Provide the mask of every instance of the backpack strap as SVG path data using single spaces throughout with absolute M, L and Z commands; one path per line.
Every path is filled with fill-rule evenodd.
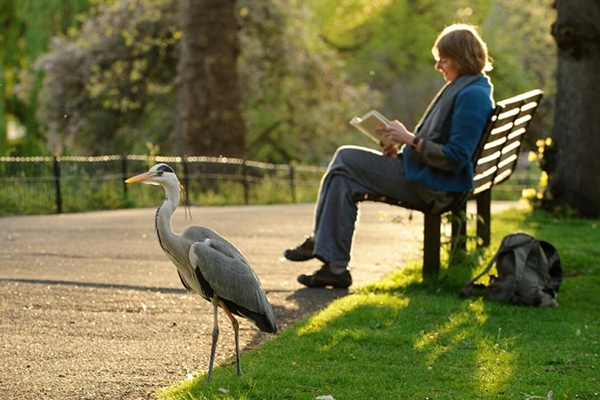
M 459 295 L 459 298 L 464 298 L 468 296 L 468 295 L 474 287 L 477 280 L 489 272 L 494 264 L 497 260 L 499 255 L 501 246 L 500 247 L 492 259 L 488 264 L 486 268 L 478 275 L 466 284 L 462 289 Z
M 540 244 L 545 254 L 548 261 L 549 267 L 548 272 L 550 276 L 552 288 L 555 296 L 559 291 L 563 276 L 563 272 L 560 259 L 558 253 L 556 249 L 553 245 L 548 242 L 544 241 L 540 241 Z

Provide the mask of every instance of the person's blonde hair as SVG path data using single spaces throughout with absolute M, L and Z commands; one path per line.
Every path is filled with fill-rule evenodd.
M 436 60 L 440 58 L 450 58 L 454 60 L 456 64 L 458 75 L 460 76 L 465 74 L 476 75 L 483 72 L 492 70 L 491 59 L 489 55 L 486 43 L 482 40 L 474 26 L 466 24 L 455 24 L 445 28 L 439 35 L 432 48 L 432 52 Z

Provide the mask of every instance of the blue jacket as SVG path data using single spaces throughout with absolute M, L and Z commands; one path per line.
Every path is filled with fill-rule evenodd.
M 406 145 L 403 151 L 403 166 L 408 181 L 416 183 L 435 191 L 454 192 L 464 192 L 473 189 L 473 166 L 472 157 L 494 105 L 492 97 L 493 88 L 487 76 L 481 75 L 478 79 L 458 92 L 455 99 L 451 118 L 444 123 L 442 138 L 439 143 L 442 147 L 443 153 L 450 167 L 448 171 L 431 166 L 410 147 Z

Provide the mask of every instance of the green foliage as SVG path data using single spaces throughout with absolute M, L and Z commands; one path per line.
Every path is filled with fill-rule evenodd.
M 17 215 L 49 214 L 56 212 L 56 203 L 54 182 L 49 181 L 43 182 L 24 182 L 14 181 L 12 182 L 2 182 L 0 189 L 0 203 L 2 206 L 0 209 L 0 216 Z
M 248 138 L 248 158 L 280 163 L 294 161 L 321 163 L 328 160 L 337 147 L 359 137 L 349 126 L 348 121 L 363 106 L 376 107 L 382 99 L 363 82 L 352 86 L 338 55 L 324 44 L 305 22 L 313 17 L 313 11 L 303 2 L 296 2 L 290 7 L 289 1 L 278 0 L 269 2 L 257 0 L 240 0 L 241 37 L 240 82 L 244 99 L 245 114 L 249 129 Z
M 0 33 L 0 154 L 38 154 L 44 150 L 45 145 L 36 115 L 36 96 L 41 86 L 42 76 L 34 72 L 32 66 L 36 58 L 47 51 L 50 40 L 55 35 L 65 34 L 70 28 L 77 25 L 81 13 L 86 11 L 89 6 L 89 0 L 4 0 L 0 9 L 0 25 L 3 29 Z M 7 125 L 8 121 L 23 129 L 25 134 L 23 138 L 9 142 L 7 136 Z
M 354 294 L 335 301 L 322 311 L 289 327 L 272 340 L 242 355 L 243 377 L 235 377 L 235 362 L 226 362 L 214 371 L 212 384 L 207 385 L 200 371 L 196 377 L 159 393 L 162 399 L 310 399 L 330 395 L 336 399 L 426 399 L 477 399 L 548 398 L 551 390 L 555 399 L 597 398 L 599 358 L 594 350 L 600 337 L 599 306 L 596 293 L 600 284 L 599 252 L 596 243 L 600 238 L 599 221 L 556 219 L 547 214 L 512 210 L 495 217 L 492 245 L 483 259 L 475 257 L 477 261 L 452 266 L 440 282 L 424 284 L 420 278 L 420 263 L 410 263 L 389 277 L 356 290 Z M 558 297 L 559 307 L 552 309 L 512 306 L 475 297 L 462 300 L 456 297 L 463 283 L 481 269 L 505 234 L 519 229 L 556 245 L 567 274 Z
M 38 61 L 37 66 L 47 74 L 41 98 L 41 115 L 46 122 L 50 138 L 58 151 L 63 144 L 73 153 L 88 153 L 91 147 L 97 153 L 140 152 L 140 144 L 149 140 L 160 145 L 162 152 L 167 154 L 172 151 L 171 134 L 174 130 L 176 107 L 175 83 L 178 53 L 175 46 L 182 34 L 176 17 L 177 1 L 115 0 L 107 3 L 100 3 L 97 10 L 75 35 L 55 41 L 51 52 Z M 284 162 L 295 160 L 321 162 L 350 135 L 347 121 L 359 99 L 377 106 L 379 98 L 364 85 L 351 86 L 335 53 L 327 49 L 300 23 L 311 11 L 300 4 L 290 8 L 285 1 L 268 2 L 247 0 L 239 2 L 241 54 L 239 64 L 240 82 L 244 99 L 244 113 L 249 127 L 247 156 L 265 161 Z
M 405 122 L 409 128 L 415 124 L 433 95 L 444 82 L 434 68 L 431 47 L 438 32 L 446 25 L 457 22 L 478 24 L 496 62 L 491 75 L 496 87 L 496 99 L 506 98 L 535 87 L 542 87 L 546 94 L 531 130 L 531 144 L 539 137 L 546 137 L 552 122 L 554 88 L 555 46 L 548 29 L 556 17 L 549 0 L 537 0 L 525 3 L 519 0 L 461 0 L 453 2 L 426 0 L 339 0 L 283 1 L 238 0 L 241 49 L 239 67 L 245 119 L 249 128 L 247 156 L 253 159 L 281 163 L 296 161 L 313 164 L 326 162 L 335 148 L 342 144 L 372 145 L 347 126 L 349 118 L 372 108 L 381 108 L 384 113 Z M 35 101 L 42 75 L 12 72 L 3 75 L 5 89 L 11 94 L 18 85 L 18 98 L 29 99 L 32 132 L 42 123 L 52 149 L 69 153 L 101 153 L 144 152 L 144 142 L 150 141 L 159 145 L 163 154 L 171 153 L 177 106 L 176 83 L 178 54 L 177 43 L 181 36 L 175 0 L 51 0 L 43 2 L 9 0 L 12 10 L 18 8 L 21 16 L 29 14 L 42 21 L 40 31 L 28 26 L 31 32 L 17 41 L 37 51 L 27 51 L 28 57 L 37 56 L 47 48 L 50 35 L 63 32 L 52 44 L 51 52 L 36 63 L 38 70 L 46 72 L 38 119 L 34 119 Z M 10 102 L 3 108 L 0 100 L 0 118 L 4 109 L 13 110 Z M 77 25 L 77 18 L 85 23 L 79 28 L 68 28 Z M 76 16 L 90 8 L 85 19 Z M 14 12 L 0 12 L 0 19 Z M 25 64 L 30 69 L 33 58 Z
M 77 32 L 73 31 L 69 37 L 56 38 L 52 44 L 50 52 L 36 62 L 36 67 L 47 75 L 40 96 L 40 115 L 45 122 L 49 139 L 57 153 L 63 152 L 63 143 L 71 152 L 89 154 L 91 148 L 95 154 L 118 153 L 125 151 L 141 151 L 146 141 L 168 143 L 168 136 L 174 125 L 173 110 L 175 102 L 174 81 L 178 56 L 174 48 L 181 35 L 177 25 L 177 10 L 172 0 L 116 0 L 98 3 L 98 8 Z M 163 104 L 171 105 L 167 109 Z
M 501 68 L 497 68 L 494 72 L 496 78 L 502 81 L 503 85 L 497 89 L 497 94 L 502 97 L 510 97 L 513 93 L 529 90 L 536 87 L 544 90 L 546 95 L 553 96 L 555 91 L 554 79 L 553 75 L 556 68 L 556 48 L 550 30 L 551 24 L 556 20 L 556 12 L 552 7 L 553 0 L 537 0 L 524 3 L 517 0 L 497 0 L 484 24 L 488 44 L 492 50 L 492 54 Z
M 391 117 L 397 118 L 406 123 L 409 129 L 415 125 L 433 96 L 443 83 L 441 76 L 434 69 L 434 60 L 430 50 L 438 34 L 445 26 L 458 21 L 467 23 L 480 24 L 486 15 L 491 1 L 485 0 L 450 2 L 441 2 L 426 0 L 382 0 L 374 2 L 359 0 L 352 1 L 342 0 L 312 0 L 318 17 L 315 23 L 328 44 L 345 55 L 347 62 L 347 69 L 353 81 L 366 82 L 384 94 L 385 100 L 383 111 Z M 361 112 L 370 108 L 370 104 L 363 104 Z
M 525 2 L 518 0 L 497 0 L 483 25 L 484 30 L 496 67 L 490 74 L 495 84 L 495 99 L 504 99 L 526 91 L 538 88 L 544 90 L 544 97 L 537 111 L 535 120 L 528 130 L 525 140 L 525 148 L 536 150 L 536 141 L 550 136 L 553 124 L 556 87 L 555 76 L 557 64 L 556 57 L 556 45 L 551 33 L 551 25 L 556 19 L 556 11 L 553 7 L 554 0 L 537 0 Z
M 442 80 L 434 70 L 431 49 L 437 35 L 445 26 L 458 22 L 478 25 L 484 39 L 488 44 L 495 68 L 490 74 L 495 86 L 495 99 L 501 100 L 538 87 L 545 91 L 545 97 L 527 140 L 531 149 L 537 139 L 548 136 L 553 117 L 555 86 L 554 78 L 556 45 L 550 34 L 550 27 L 557 17 L 551 0 L 538 0 L 527 2 L 516 0 L 465 0 L 453 2 L 394 0 L 367 1 L 363 0 L 312 0 L 315 10 L 314 24 L 329 45 L 346 56 L 347 70 L 353 81 L 368 82 L 374 88 L 383 93 L 385 100 L 384 112 L 392 116 L 397 117 L 411 127 L 417 122 L 434 93 L 442 86 Z

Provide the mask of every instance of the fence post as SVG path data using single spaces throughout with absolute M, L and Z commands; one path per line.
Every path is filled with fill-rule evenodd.
M 243 180 L 244 200 L 244 204 L 247 205 L 249 204 L 249 189 L 248 178 L 247 163 L 246 159 L 243 159 L 243 166 L 242 170 L 243 174 Z
M 292 203 L 296 203 L 295 183 L 294 180 L 294 171 L 295 173 L 294 167 L 291 163 L 289 166 L 290 170 L 290 183 L 291 189 Z
M 61 214 L 62 212 L 62 199 L 60 185 L 60 169 L 58 157 L 54 156 L 53 159 L 53 169 L 54 173 L 55 185 L 56 199 L 57 213 Z
M 127 193 L 128 189 L 127 184 L 124 182 L 127 178 L 128 173 L 127 156 L 128 155 L 124 154 L 122 156 L 122 179 L 123 191 L 125 199 L 127 198 Z

